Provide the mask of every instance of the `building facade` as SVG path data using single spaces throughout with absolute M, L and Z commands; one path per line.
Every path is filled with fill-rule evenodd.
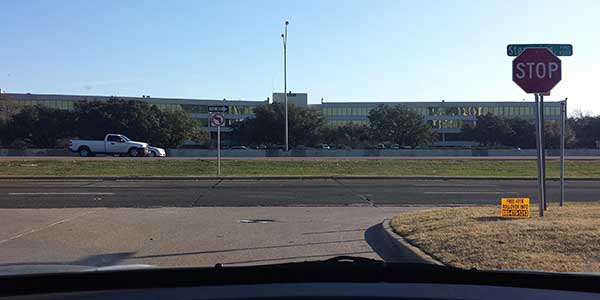
M 288 104 L 292 104 L 297 106 L 304 107 L 308 106 L 308 94 L 306 93 L 292 93 L 290 92 L 287 94 L 288 98 Z M 272 94 L 273 98 L 272 98 L 274 103 L 284 103 L 285 101 L 285 94 L 283 93 L 274 93 Z
M 432 127 L 441 137 L 440 145 L 455 145 L 466 144 L 460 138 L 461 129 L 466 123 L 474 124 L 478 116 L 489 113 L 502 117 L 510 118 L 535 119 L 534 106 L 532 102 L 519 101 L 485 102 L 369 102 L 324 102 L 322 99 L 321 104 L 308 105 L 308 95 L 304 93 L 289 93 L 287 102 L 299 106 L 306 106 L 321 111 L 328 125 L 333 126 L 339 126 L 347 124 L 368 124 L 368 115 L 371 109 L 383 104 L 388 105 L 403 105 L 417 111 Z M 199 120 L 201 127 L 210 132 L 217 130 L 209 126 L 209 117 L 208 106 L 229 105 L 229 112 L 225 114 L 226 118 L 226 126 L 221 129 L 225 132 L 231 131 L 231 124 L 244 119 L 254 117 L 254 110 L 257 106 L 270 103 L 269 98 L 263 101 L 236 100 L 155 98 L 147 96 L 140 97 L 115 97 L 119 99 L 144 101 L 166 110 L 182 110 L 188 112 L 195 118 Z M 75 103 L 79 101 L 107 101 L 113 97 L 105 96 L 27 94 L 6 93 L 20 106 L 38 105 L 67 110 L 73 109 Z M 546 101 L 544 111 L 546 120 L 560 120 L 560 101 Z M 273 93 L 273 102 L 284 102 L 284 97 L 283 93 Z
M 320 105 L 320 109 L 329 124 L 333 126 L 338 126 L 352 123 L 359 124 L 368 124 L 368 115 L 370 110 L 382 104 L 393 106 L 402 105 L 417 111 L 430 124 L 434 131 L 440 134 L 440 145 L 464 144 L 460 134 L 464 125 L 468 123 L 474 125 L 477 117 L 488 113 L 505 118 L 517 118 L 535 120 L 534 103 L 530 102 L 449 102 L 443 101 L 441 102 L 324 102 Z M 560 120 L 560 101 L 544 102 L 545 120 Z
M 226 115 L 226 126 L 221 129 L 226 132 L 231 130 L 230 125 L 238 121 L 254 116 L 254 107 L 269 103 L 269 99 L 262 101 L 237 100 L 189 99 L 163 98 L 153 98 L 149 96 L 136 97 L 104 96 L 60 95 L 34 94 L 18 94 L 12 93 L 7 95 L 19 105 L 25 106 L 38 105 L 54 108 L 70 110 L 74 108 L 74 103 L 82 101 L 107 101 L 112 98 L 116 98 L 124 100 L 134 100 L 147 102 L 165 110 L 182 110 L 190 113 L 195 118 L 199 120 L 200 126 L 210 132 L 216 132 L 216 128 L 209 127 L 209 117 L 208 106 L 215 106 L 228 105 L 229 111 Z

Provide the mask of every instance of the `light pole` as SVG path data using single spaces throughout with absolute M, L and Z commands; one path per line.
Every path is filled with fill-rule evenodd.
M 289 151 L 288 134 L 288 107 L 287 84 L 287 28 L 290 22 L 286 21 L 285 22 L 285 33 L 281 35 L 283 41 L 284 59 L 284 88 L 283 92 L 284 92 L 285 114 L 285 152 Z

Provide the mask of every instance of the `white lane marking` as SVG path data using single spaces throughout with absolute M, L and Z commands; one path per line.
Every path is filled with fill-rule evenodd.
M 44 226 L 37 228 L 32 229 L 15 235 L 5 239 L 1 240 L 0 239 L 0 244 L 19 238 L 39 231 L 44 230 L 57 225 L 70 221 L 76 218 L 84 216 L 100 210 L 103 210 L 101 209 L 98 209 L 94 210 L 88 211 L 66 218 L 60 220 Z
M 485 191 L 438 191 L 440 192 L 434 191 L 430 191 L 432 192 L 422 192 L 425 194 L 494 194 L 498 195 L 503 194 L 519 194 L 516 192 L 509 192 L 489 191 L 491 192 Z
M 413 184 L 413 186 L 420 187 L 497 187 L 497 185 L 485 184 L 486 185 L 480 184 L 472 184 L 474 185 L 466 184 Z
M 109 192 L 9 192 L 8 195 L 115 195 L 115 193 Z

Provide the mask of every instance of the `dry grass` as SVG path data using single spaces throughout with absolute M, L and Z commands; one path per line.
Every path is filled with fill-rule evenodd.
M 550 206 L 544 219 L 537 217 L 538 211 L 533 209 L 531 219 L 499 219 L 500 206 L 445 208 L 429 210 L 399 215 L 392 220 L 392 226 L 396 232 L 409 241 L 445 264 L 465 268 L 490 269 L 521 269 L 572 272 L 600 272 L 600 203 L 567 203 L 566 207 Z

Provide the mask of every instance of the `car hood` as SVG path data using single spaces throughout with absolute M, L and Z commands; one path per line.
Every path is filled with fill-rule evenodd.
M 372 271 L 377 270 L 388 272 L 388 273 L 413 271 L 418 272 L 422 271 L 435 273 L 454 272 L 480 272 L 483 274 L 522 274 L 536 275 L 553 274 L 576 275 L 600 276 L 599 272 L 554 272 L 534 270 L 515 270 L 511 269 L 499 270 L 479 270 L 473 269 L 469 270 L 452 267 L 435 265 L 423 263 L 386 263 L 382 261 L 367 258 L 344 256 L 330 258 L 326 260 L 298 262 L 275 264 L 256 265 L 243 267 L 235 267 L 227 266 L 233 270 L 241 268 L 268 271 L 284 270 L 298 268 L 309 271 L 328 270 L 333 270 L 337 269 L 349 271 L 355 268 L 361 270 L 368 270 Z M 95 266 L 71 264 L 36 263 L 20 263 L 14 264 L 0 265 L 0 277 L 15 275 L 42 274 L 103 272 L 108 271 L 147 270 L 169 270 L 173 271 L 182 270 L 203 270 L 220 269 L 224 267 L 220 264 L 217 264 L 213 267 L 162 268 L 157 266 L 145 264 L 125 264 L 105 266 Z
M 140 147 L 145 148 L 146 148 L 150 145 L 147 143 L 135 141 L 131 141 L 130 144 Z

